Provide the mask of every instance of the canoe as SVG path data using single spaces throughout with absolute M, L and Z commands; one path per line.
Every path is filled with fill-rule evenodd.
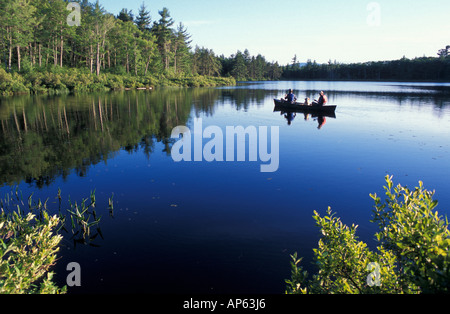
M 326 106 L 313 106 L 315 105 L 309 106 L 299 103 L 291 103 L 283 100 L 275 99 L 274 99 L 276 111 L 284 110 L 284 111 L 307 112 L 316 113 L 333 114 L 338 106 L 324 105 Z
M 323 117 L 332 118 L 336 119 L 336 113 L 334 112 L 328 112 L 312 111 L 302 110 L 302 108 L 291 109 L 287 109 L 283 108 L 286 106 L 275 106 L 274 111 L 274 112 L 289 113 L 301 113 L 305 115 L 309 115 L 313 118 Z

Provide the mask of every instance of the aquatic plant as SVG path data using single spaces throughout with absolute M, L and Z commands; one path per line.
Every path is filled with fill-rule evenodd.
M 0 216 L 0 293 L 5 294 L 28 294 L 32 293 L 47 294 L 57 294 L 66 292 L 66 288 L 60 288 L 56 286 L 52 280 L 54 273 L 50 271 L 51 267 L 55 265 L 57 258 L 57 254 L 62 237 L 55 231 L 60 223 L 58 215 L 50 216 L 45 209 L 40 210 L 41 218 L 31 212 L 25 213 L 18 204 L 17 209 L 8 213 L 4 211 L 3 201 Z M 7 197 L 6 202 L 11 201 Z
M 89 237 L 91 233 L 90 229 L 94 226 L 99 224 L 101 217 L 97 217 L 95 210 L 95 194 L 91 194 L 91 202 L 88 206 L 86 203 L 87 199 L 83 199 L 79 207 L 76 201 L 73 205 L 69 200 L 71 208 L 66 211 L 70 214 L 71 225 L 73 234 L 81 233 L 76 229 L 80 228 L 83 239 L 84 238 Z
M 103 238 L 99 225 L 101 219 L 95 211 L 96 203 L 95 191 L 91 192 L 90 197 L 82 200 L 79 206 L 77 202 L 72 203 L 69 198 L 69 208 L 64 210 L 60 188 L 56 197 L 58 205 L 58 213 L 51 216 L 48 207 L 48 199 L 43 202 L 40 199 L 34 202 L 32 193 L 27 199 L 27 203 L 24 203 L 22 192 L 16 187 L 0 199 L 0 293 L 7 294 L 58 294 L 67 292 L 66 287 L 60 288 L 53 281 L 54 274 L 50 269 L 56 264 L 63 235 L 61 231 L 72 233 L 73 244 L 80 243 L 96 246 L 91 242 L 99 235 Z M 96 227 L 97 233 L 93 234 L 91 229 Z
M 114 204 L 113 200 L 114 196 L 114 192 L 111 197 L 111 198 L 108 199 L 108 208 L 111 219 L 112 218 L 114 217 Z

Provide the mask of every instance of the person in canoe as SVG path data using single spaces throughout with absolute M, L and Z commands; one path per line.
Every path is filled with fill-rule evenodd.
M 289 89 L 288 93 L 285 97 L 284 100 L 285 100 L 290 103 L 293 104 L 296 102 L 297 98 L 295 94 L 294 94 L 292 89 Z
M 327 104 L 328 103 L 328 99 L 324 92 L 322 91 L 321 91 L 319 96 L 319 100 L 314 100 L 313 105 L 319 106 L 323 106 Z

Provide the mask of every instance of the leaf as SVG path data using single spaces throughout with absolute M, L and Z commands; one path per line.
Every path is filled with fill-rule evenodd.
M 49 216 L 47 212 L 45 211 L 43 211 L 43 215 L 46 222 L 49 221 Z
M 101 231 L 100 227 L 98 227 L 97 230 L 98 233 L 102 239 L 104 239 L 103 235 Z

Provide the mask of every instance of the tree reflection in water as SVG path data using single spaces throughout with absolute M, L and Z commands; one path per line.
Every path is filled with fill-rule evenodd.
M 100 94 L 57 96 L 23 96 L 0 99 L 0 119 L 1 125 L 0 148 L 0 184 L 13 185 L 23 181 L 41 188 L 52 183 L 59 176 L 65 178 L 73 171 L 80 176 L 85 176 L 90 166 L 107 160 L 121 149 L 131 153 L 141 149 L 148 158 L 152 153 L 156 142 L 163 143 L 165 152 L 169 155 L 174 141 L 170 138 L 173 127 L 187 124 L 193 109 L 196 115 L 202 113 L 210 116 L 214 115 L 214 108 L 219 101 L 228 101 L 235 106 L 237 110 L 246 110 L 250 105 L 260 103 L 266 96 L 268 92 L 263 90 L 256 90 L 251 93 L 237 89 L 197 88 L 193 89 L 181 88 L 166 88 L 153 91 L 129 91 Z

